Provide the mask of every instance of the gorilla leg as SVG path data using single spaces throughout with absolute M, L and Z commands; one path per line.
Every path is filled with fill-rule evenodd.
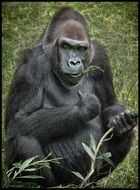
M 8 159 L 9 165 L 14 162 L 24 161 L 34 156 L 38 156 L 39 157 L 35 160 L 40 160 L 45 158 L 46 157 L 37 139 L 31 137 L 23 136 L 19 136 L 11 142 L 9 139 L 8 146 Z M 38 182 L 42 184 L 40 185 L 48 186 L 54 184 L 55 186 L 56 182 L 55 178 L 50 168 L 45 167 L 43 168 L 38 170 L 34 172 L 28 173 L 28 175 L 39 175 L 44 177 L 47 179 L 42 179 Z M 13 154 L 13 150 L 17 150 L 14 152 Z

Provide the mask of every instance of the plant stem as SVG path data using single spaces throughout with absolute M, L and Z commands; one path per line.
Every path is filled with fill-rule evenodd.
M 82 182 L 79 187 L 82 188 L 89 179 L 92 174 L 94 173 L 94 167 L 97 155 L 101 146 L 105 139 L 108 135 L 109 134 L 113 131 L 113 127 L 109 129 L 102 137 L 99 142 L 95 151 L 95 155 L 94 153 L 95 157 L 94 161 L 93 159 L 92 161 L 90 170 L 88 174 Z

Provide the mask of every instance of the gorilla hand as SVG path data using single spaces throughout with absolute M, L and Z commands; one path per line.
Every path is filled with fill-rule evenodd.
M 123 137 L 124 134 L 132 130 L 137 124 L 137 119 L 138 115 L 134 113 L 131 113 L 127 111 L 122 113 L 121 114 L 116 116 L 110 123 L 109 126 L 110 124 L 109 128 L 111 127 L 115 128 L 112 130 L 114 131 L 114 135 L 119 137 Z
M 85 95 L 80 91 L 78 89 L 79 100 L 77 104 L 78 108 L 79 106 L 79 111 L 80 115 L 83 120 L 88 121 L 94 118 L 98 115 L 99 115 L 100 108 L 100 104 L 98 98 L 94 95 L 91 94 L 89 95 L 90 94 L 86 95 L 85 93 Z

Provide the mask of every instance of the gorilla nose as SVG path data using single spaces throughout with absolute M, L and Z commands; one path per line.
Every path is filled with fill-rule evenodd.
M 81 60 L 79 59 L 70 59 L 68 62 L 68 66 L 70 67 L 81 66 L 82 64 Z

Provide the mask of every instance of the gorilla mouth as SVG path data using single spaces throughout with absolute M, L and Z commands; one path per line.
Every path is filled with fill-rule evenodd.
M 68 74 L 68 76 L 76 78 L 79 77 L 81 77 L 81 74 Z
M 78 78 L 82 76 L 82 73 L 74 73 L 76 74 L 72 73 L 64 73 L 64 75 L 70 77 L 74 78 Z
M 65 73 L 64 75 L 67 81 L 71 84 L 75 85 L 79 82 L 82 77 L 82 73 L 74 73 L 76 74 L 70 73 Z

